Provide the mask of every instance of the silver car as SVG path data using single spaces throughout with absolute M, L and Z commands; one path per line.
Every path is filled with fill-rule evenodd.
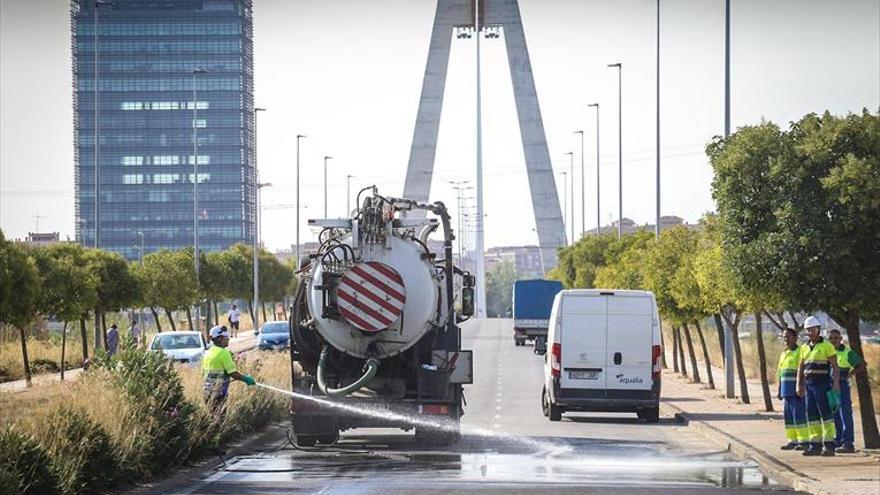
M 184 331 L 180 332 L 173 332 L 159 333 L 154 335 L 150 343 L 149 349 L 156 351 L 160 351 L 170 359 L 180 363 L 189 364 L 200 363 L 204 354 L 206 346 L 202 334 L 194 331 Z

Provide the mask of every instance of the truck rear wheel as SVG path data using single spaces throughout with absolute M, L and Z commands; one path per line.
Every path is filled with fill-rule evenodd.
M 659 405 L 654 407 L 644 408 L 637 410 L 637 415 L 640 419 L 644 419 L 646 423 L 655 424 L 659 422 Z
M 334 433 L 319 435 L 316 437 L 318 442 L 323 445 L 330 445 L 335 444 L 338 440 L 340 435 L 338 429 Z
M 317 441 L 318 437 L 311 435 L 296 435 L 296 445 L 303 447 L 314 447 Z

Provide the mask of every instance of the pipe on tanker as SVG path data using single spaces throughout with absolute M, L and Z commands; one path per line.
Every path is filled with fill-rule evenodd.
M 328 345 L 324 345 L 317 366 L 317 384 L 320 391 L 327 396 L 332 397 L 343 396 L 348 395 L 358 390 L 368 383 L 377 373 L 379 365 L 379 360 L 372 357 L 367 359 L 364 374 L 356 381 L 344 387 L 336 389 L 328 387 L 324 379 L 324 369 L 330 349 Z

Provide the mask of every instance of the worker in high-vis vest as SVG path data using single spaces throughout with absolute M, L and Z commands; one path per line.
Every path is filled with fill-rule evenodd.
M 785 328 L 784 335 L 785 348 L 779 358 L 777 375 L 779 384 L 778 398 L 783 400 L 784 412 L 784 421 L 785 431 L 788 443 L 782 446 L 781 450 L 805 450 L 809 444 L 809 435 L 804 398 L 797 395 L 797 384 L 798 368 L 801 361 L 800 350 L 797 341 L 797 330 L 790 328 Z
M 840 330 L 834 329 L 829 332 L 828 339 L 836 349 L 839 371 L 840 397 L 840 406 L 835 415 L 835 421 L 836 437 L 835 441 L 837 453 L 854 453 L 854 427 L 851 392 L 849 380 L 866 369 L 865 360 L 850 348 L 842 343 L 842 336 Z
M 798 395 L 805 398 L 809 436 L 809 447 L 802 453 L 807 456 L 821 455 L 834 457 L 836 431 L 832 406 L 828 396 L 831 391 L 839 397 L 840 392 L 839 373 L 837 362 L 837 352 L 831 343 L 821 337 L 819 319 L 813 316 L 807 316 L 804 325 L 810 340 L 801 346 L 801 362 L 798 368 Z
M 202 362 L 202 368 L 204 375 L 203 396 L 216 422 L 222 421 L 225 415 L 225 404 L 231 379 L 239 380 L 250 386 L 255 384 L 255 380 L 249 375 L 238 373 L 231 351 L 227 347 L 229 343 L 229 334 L 226 326 L 215 326 L 209 332 L 213 345 L 205 352 Z

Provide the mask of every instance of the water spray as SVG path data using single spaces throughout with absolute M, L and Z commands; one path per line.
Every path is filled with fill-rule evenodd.
M 457 428 L 442 421 L 429 420 L 423 417 L 408 415 L 386 410 L 373 410 L 327 399 L 326 398 L 301 394 L 262 383 L 257 381 L 256 385 L 265 389 L 297 399 L 307 400 L 326 407 L 333 408 L 359 415 L 402 422 L 415 426 L 420 426 L 447 431 L 453 431 Z M 488 429 L 472 427 L 460 426 L 460 432 L 477 436 L 498 438 L 508 440 L 536 450 L 537 454 L 552 456 L 571 450 L 570 446 L 565 446 L 552 442 L 521 437 Z

